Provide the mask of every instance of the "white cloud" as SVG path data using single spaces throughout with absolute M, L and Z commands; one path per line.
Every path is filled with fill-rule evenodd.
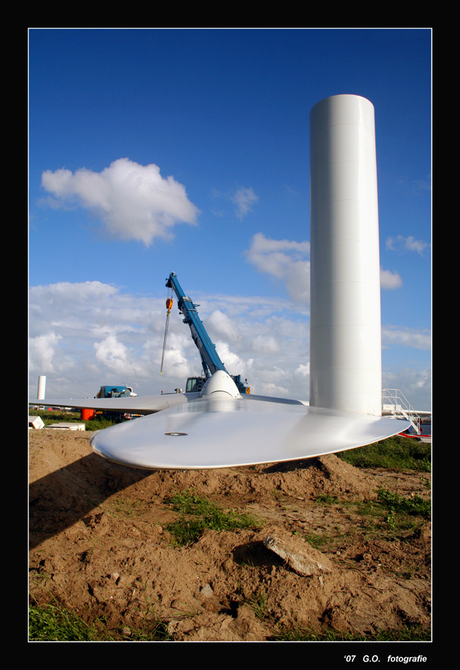
M 120 158 L 99 173 L 83 168 L 72 173 L 69 169 L 47 170 L 42 175 L 42 187 L 54 196 L 47 199 L 49 205 L 56 207 L 66 207 L 70 205 L 76 205 L 95 213 L 104 223 L 109 234 L 116 238 L 124 240 L 137 240 L 149 247 L 156 237 L 167 239 L 172 238 L 172 228 L 179 222 L 196 224 L 196 218 L 199 211 L 188 198 L 185 187 L 172 177 L 162 178 L 159 167 L 153 164 L 144 166 L 125 158 Z
M 30 378 L 30 395 L 35 396 L 38 375 L 47 375 L 47 395 L 55 397 L 93 397 L 105 383 L 130 384 L 137 393 L 146 395 L 185 386 L 186 378 L 201 372 L 201 360 L 188 328 L 177 313 L 177 305 L 171 315 L 167 345 L 162 376 L 160 370 L 165 320 L 164 297 L 138 296 L 125 293 L 118 287 L 98 282 L 72 283 L 31 287 L 29 292 Z M 220 357 L 231 374 L 240 374 L 249 381 L 254 393 L 268 393 L 271 384 L 275 385 L 278 394 L 308 399 L 308 376 L 295 374 L 299 366 L 308 364 L 308 321 L 299 319 L 296 306 L 288 301 L 274 298 L 206 295 L 197 297 L 200 306 L 200 315 Z
M 120 287 L 95 282 L 63 283 L 30 288 L 29 347 L 30 397 L 35 397 L 38 375 L 47 375 L 47 397 L 93 397 L 105 383 L 129 384 L 141 396 L 184 388 L 187 377 L 201 372 L 201 360 L 188 328 L 182 321 L 175 306 L 171 315 L 164 367 L 162 377 L 160 371 L 165 319 L 164 296 L 141 296 L 124 293 Z M 247 378 L 253 393 L 309 400 L 309 324 L 307 318 L 300 316 L 296 301 L 269 298 L 209 295 L 194 296 L 200 304 L 200 316 L 229 372 Z M 431 343 L 430 331 L 385 326 L 382 330 L 383 347 L 402 345 L 408 348 L 429 350 Z M 387 370 L 385 386 L 402 389 L 410 400 L 430 396 L 430 378 L 421 374 L 393 379 Z M 268 241 L 267 246 L 274 249 L 277 245 Z
M 48 332 L 33 338 L 31 338 L 29 346 L 29 366 L 35 370 L 46 369 L 52 372 L 55 372 L 55 363 L 54 361 L 56 348 L 59 341 L 62 337 L 53 332 Z
M 67 397 L 83 397 L 94 395 L 109 377 L 109 383 L 129 383 L 145 381 L 152 375 L 156 361 L 146 358 L 144 345 L 151 340 L 156 340 L 156 350 L 161 346 L 164 324 L 164 299 L 151 299 L 123 294 L 121 288 L 97 282 L 71 283 L 64 282 L 45 286 L 31 287 L 29 291 L 29 370 L 31 379 L 30 393 L 35 394 L 34 386 L 37 375 L 48 376 L 47 395 Z M 158 334 L 152 334 L 148 326 L 152 320 L 162 322 Z
M 215 343 L 217 351 L 221 360 L 229 373 L 234 375 L 241 374 L 244 378 L 245 374 L 244 370 L 246 367 L 245 363 L 239 355 L 233 351 L 228 342 L 222 341 L 216 341 Z
M 240 187 L 235 193 L 221 192 L 216 189 L 211 190 L 213 197 L 222 199 L 233 202 L 236 205 L 235 210 L 236 215 L 240 220 L 252 210 L 253 206 L 259 199 L 252 188 Z M 218 217 L 222 217 L 226 214 L 224 210 L 213 209 L 213 214 Z
M 386 247 L 388 250 L 399 251 L 414 251 L 418 253 L 423 256 L 425 249 L 430 247 L 429 243 L 422 240 L 418 240 L 413 236 L 405 237 L 399 234 L 396 238 L 388 237 L 386 241 Z
M 382 345 L 399 345 L 413 347 L 417 349 L 430 350 L 431 348 L 431 332 L 428 330 L 417 330 L 392 326 L 386 326 L 382 327 Z
M 219 309 L 215 309 L 206 320 L 206 328 L 212 339 L 217 339 L 217 337 L 223 337 L 230 341 L 235 341 L 238 337 L 238 331 L 235 322 L 226 314 Z
M 296 252 L 303 256 L 310 253 L 310 245 L 309 241 L 299 242 L 287 240 L 275 240 L 267 237 L 262 233 L 258 233 L 253 236 L 250 253 L 255 254 L 271 254 L 279 252 Z
M 426 368 L 418 369 L 406 367 L 393 372 L 383 371 L 383 388 L 398 389 L 403 394 L 412 407 L 416 410 L 431 410 L 431 370 Z
M 260 271 L 284 281 L 289 296 L 299 304 L 310 304 L 310 245 L 308 241 L 298 242 L 285 239 L 277 240 L 265 237 L 262 233 L 258 233 L 253 236 L 250 249 L 245 252 L 247 259 Z M 402 279 L 398 272 L 393 272 L 381 268 L 380 277 L 382 289 L 396 289 L 403 285 Z
M 310 245 L 309 241 L 299 242 L 288 240 L 276 240 L 265 237 L 262 233 L 258 233 L 253 236 L 250 249 L 245 252 L 247 259 L 260 271 L 273 276 L 284 281 L 287 290 L 292 299 L 299 303 L 309 304 L 310 296 L 310 263 L 309 259 Z
M 395 289 L 401 287 L 403 283 L 402 279 L 398 272 L 395 271 L 394 273 L 389 270 L 385 270 L 381 267 L 380 273 L 381 289 Z
M 109 334 L 105 339 L 100 342 L 95 342 L 93 345 L 95 352 L 96 360 L 104 364 L 108 371 L 116 376 L 120 375 L 123 377 L 133 375 L 137 376 L 142 375 L 142 368 L 134 359 L 131 354 L 130 349 L 113 334 Z
M 258 201 L 258 196 L 254 192 L 252 188 L 241 187 L 232 197 L 232 201 L 236 204 L 236 214 L 239 219 L 242 219 L 251 210 L 254 203 Z
M 253 339 L 252 346 L 254 351 L 264 354 L 277 354 L 281 351 L 280 345 L 276 338 L 272 335 L 262 334 L 257 336 Z
M 310 367 L 309 363 L 307 364 L 300 364 L 296 370 L 295 369 L 295 374 L 304 377 L 308 376 L 310 372 Z
M 90 302 L 94 304 L 103 304 L 105 300 L 118 293 L 119 289 L 115 286 L 102 283 L 98 281 L 88 281 L 80 283 L 60 282 L 46 286 L 39 285 L 30 288 L 31 307 L 40 306 L 41 310 L 45 309 L 47 304 L 51 304 L 55 307 L 64 307 L 70 303 L 76 308 Z

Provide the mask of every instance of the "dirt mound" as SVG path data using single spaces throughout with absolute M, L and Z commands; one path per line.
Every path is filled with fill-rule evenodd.
M 398 493 L 426 495 L 427 474 L 360 471 L 332 455 L 296 463 L 207 471 L 142 471 L 111 464 L 92 453 L 89 443 L 90 433 L 46 429 L 29 432 L 30 574 L 30 598 L 42 604 L 54 597 L 89 621 L 103 615 L 111 630 L 147 629 L 161 619 L 173 640 L 271 641 L 281 629 L 326 629 L 365 635 L 415 625 L 429 629 L 431 596 L 430 565 L 431 532 L 429 522 L 405 534 L 371 533 L 357 507 L 375 499 L 378 486 L 385 486 Z M 174 546 L 166 526 L 178 517 L 168 500 L 175 493 L 190 490 L 213 501 L 223 508 L 247 512 L 259 518 L 258 526 L 230 532 L 205 531 L 197 542 L 185 547 Z M 308 558 L 329 567 L 305 575 L 295 569 L 295 563 L 276 553 L 266 538 L 270 535 L 280 537 L 292 553 L 307 552 Z M 307 540 L 315 539 L 318 545 L 314 550 Z

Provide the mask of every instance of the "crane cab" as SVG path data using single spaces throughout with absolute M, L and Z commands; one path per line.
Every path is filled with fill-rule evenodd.
M 200 392 L 201 391 L 206 380 L 204 377 L 189 377 L 187 380 L 185 393 Z

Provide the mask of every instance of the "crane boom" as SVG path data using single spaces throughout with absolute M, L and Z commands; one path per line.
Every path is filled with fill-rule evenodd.
M 210 339 L 198 315 L 197 307 L 189 297 L 185 295 L 175 273 L 171 273 L 166 283 L 166 287 L 173 289 L 178 299 L 178 307 L 184 317 L 183 322 L 190 326 L 192 338 L 198 349 L 202 360 L 203 368 L 206 378 L 213 374 L 217 370 L 222 370 L 227 372 L 223 363 L 218 355 L 214 345 Z
M 172 272 L 167 280 L 166 286 L 174 291 L 177 297 L 179 310 L 184 316 L 183 322 L 189 326 L 193 340 L 198 348 L 200 355 L 205 379 L 209 378 L 216 370 L 221 370 L 228 373 L 216 350 L 215 346 L 211 340 L 198 314 L 197 309 L 198 305 L 194 304 L 190 297 L 186 296 L 177 278 L 176 274 Z M 232 377 L 239 388 L 240 392 L 249 393 L 249 388 L 241 380 L 240 374 Z

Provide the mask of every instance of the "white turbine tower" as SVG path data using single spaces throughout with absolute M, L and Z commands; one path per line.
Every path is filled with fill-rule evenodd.
M 380 277 L 378 204 L 374 107 L 367 99 L 354 95 L 336 95 L 321 101 L 312 108 L 310 117 L 311 229 L 310 405 L 380 416 L 382 407 Z

